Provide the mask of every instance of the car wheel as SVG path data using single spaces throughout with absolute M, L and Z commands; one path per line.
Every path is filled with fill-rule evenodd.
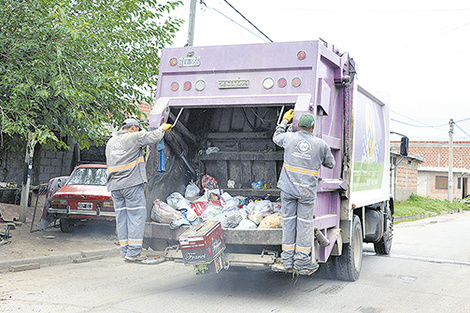
M 65 233 L 69 233 L 73 232 L 74 228 L 74 225 L 70 219 L 62 218 L 60 220 L 60 227 L 61 231 Z

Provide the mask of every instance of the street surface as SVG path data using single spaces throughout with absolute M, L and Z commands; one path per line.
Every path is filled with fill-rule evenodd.
M 394 241 L 391 256 L 376 256 L 371 245 L 366 245 L 361 276 L 357 282 L 348 282 L 328 280 L 318 276 L 293 279 L 288 275 L 261 270 L 233 269 L 214 275 L 196 276 L 191 268 L 179 263 L 167 262 L 155 265 L 129 264 L 116 257 L 76 264 L 72 263 L 45 267 L 36 270 L 2 273 L 0 283 L 0 312 L 206 312 L 357 312 L 368 313 L 391 312 L 470 312 L 470 211 L 431 218 L 414 222 L 402 223 L 395 226 Z

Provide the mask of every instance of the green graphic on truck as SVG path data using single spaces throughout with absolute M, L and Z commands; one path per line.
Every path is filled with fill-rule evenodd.
M 358 91 L 356 95 L 357 99 L 355 115 L 355 128 L 354 167 L 353 174 L 352 191 L 363 191 L 368 190 L 381 189 L 383 180 L 385 160 L 385 143 L 384 138 L 386 138 L 383 120 L 384 119 L 382 106 Z

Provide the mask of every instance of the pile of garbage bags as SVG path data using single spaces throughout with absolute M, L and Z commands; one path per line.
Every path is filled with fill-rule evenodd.
M 257 199 L 241 196 L 233 196 L 226 192 L 222 192 L 217 186 L 217 182 L 211 177 L 207 175 L 203 179 L 203 187 L 202 192 L 196 184 L 191 181 L 186 188 L 184 197 L 180 192 L 175 192 L 168 196 L 165 201 L 155 200 L 153 204 L 151 215 L 151 220 L 161 223 L 169 224 L 171 228 L 176 228 L 183 225 L 192 225 L 199 222 L 208 221 L 220 221 L 222 228 L 243 229 L 282 228 L 281 202 L 272 202 L 269 200 Z

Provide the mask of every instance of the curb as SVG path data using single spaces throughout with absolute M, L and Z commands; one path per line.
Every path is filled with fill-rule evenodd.
M 419 220 L 433 217 L 451 214 L 462 213 L 466 211 L 464 210 L 453 210 L 449 211 L 443 211 L 438 213 L 436 212 L 432 212 L 426 213 L 419 215 L 414 215 L 398 216 L 394 216 L 394 222 L 409 221 Z
M 26 269 L 28 264 L 37 264 L 40 266 L 48 266 L 60 264 L 71 263 L 81 263 L 80 260 L 86 260 L 88 261 L 97 259 L 101 259 L 106 257 L 119 256 L 119 248 L 114 248 L 112 249 L 108 249 L 98 250 L 83 252 L 83 251 L 67 254 L 39 257 L 18 260 L 4 261 L 0 261 L 0 272 L 11 270 L 12 267 L 18 267 L 25 266 Z M 40 267 L 34 267 L 29 269 L 35 269 Z

